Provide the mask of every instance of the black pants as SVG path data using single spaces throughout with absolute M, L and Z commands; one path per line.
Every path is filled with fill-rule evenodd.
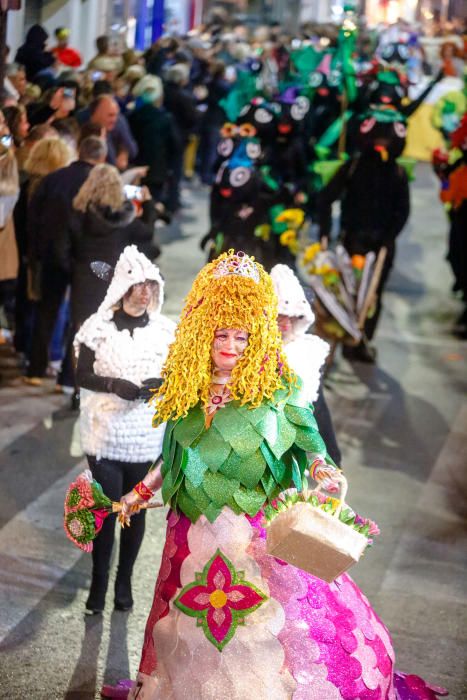
M 60 307 L 64 298 L 69 281 L 69 275 L 57 268 L 49 267 L 43 269 L 41 290 L 42 298 L 38 303 L 36 320 L 34 325 L 28 376 L 33 377 L 44 377 L 47 368 L 49 359 L 49 347 Z
M 107 459 L 98 459 L 87 455 L 88 462 L 94 478 L 102 487 L 105 494 L 113 501 L 119 501 L 122 496 L 130 491 L 148 472 L 151 462 L 139 463 L 130 463 Z M 141 546 L 145 529 L 145 510 L 131 517 L 131 526 L 121 530 L 117 580 L 124 582 L 130 582 L 134 564 Z M 115 515 L 110 515 L 104 522 L 102 529 L 95 540 L 92 553 L 93 565 L 93 579 L 106 580 L 108 576 L 115 535 Z

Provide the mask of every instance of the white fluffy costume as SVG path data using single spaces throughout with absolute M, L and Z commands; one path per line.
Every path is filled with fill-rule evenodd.
M 94 370 L 96 375 L 126 379 L 140 386 L 145 379 L 159 377 L 174 335 L 175 323 L 161 314 L 164 284 L 158 268 L 132 245 L 125 248 L 118 261 L 105 298 L 97 312 L 87 319 L 76 335 L 74 345 L 77 356 L 82 343 L 95 353 Z M 160 455 L 165 426 L 152 427 L 153 410 L 142 400 L 128 401 L 112 393 L 103 393 L 81 389 L 80 431 L 83 450 L 87 455 L 127 462 L 145 462 L 154 460 Z M 151 279 L 157 283 L 152 300 L 148 308 L 149 321 L 145 327 L 135 328 L 132 336 L 128 330 L 119 331 L 113 320 L 114 312 L 131 286 Z
M 276 264 L 270 272 L 278 300 L 278 310 L 280 315 L 289 316 L 292 320 L 293 336 L 290 341 L 283 343 L 288 362 L 293 369 L 302 379 L 308 400 L 312 403 L 316 401 L 321 380 L 321 371 L 326 358 L 329 352 L 329 345 L 316 335 L 306 333 L 315 320 L 314 314 L 298 279 L 290 267 L 283 264 Z

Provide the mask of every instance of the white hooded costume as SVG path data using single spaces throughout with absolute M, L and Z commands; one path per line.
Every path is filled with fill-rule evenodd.
M 302 380 L 308 400 L 312 403 L 316 401 L 321 380 L 321 371 L 329 351 L 329 345 L 316 335 L 306 333 L 315 320 L 313 312 L 302 287 L 298 279 L 290 267 L 283 264 L 277 264 L 272 269 L 270 273 L 278 300 L 278 314 L 293 318 L 293 336 L 291 340 L 284 343 L 284 349 L 290 366 Z
M 161 314 L 164 284 L 158 268 L 132 245 L 125 248 L 118 261 L 105 298 L 97 312 L 88 318 L 75 336 L 74 346 L 77 357 L 82 343 L 95 353 L 94 369 L 95 375 L 127 379 L 139 386 L 148 378 L 160 377 L 169 347 L 174 337 L 175 323 Z M 134 463 L 154 461 L 160 456 L 165 425 L 152 428 L 154 409 L 142 400 L 128 401 L 112 393 L 103 393 L 82 389 L 80 404 L 80 429 L 82 446 L 85 453 L 96 457 Z M 146 326 L 135 328 L 132 336 L 129 330 L 119 330 L 113 320 L 114 311 L 130 287 L 150 279 L 157 283 L 152 300 L 147 309 L 149 320 Z

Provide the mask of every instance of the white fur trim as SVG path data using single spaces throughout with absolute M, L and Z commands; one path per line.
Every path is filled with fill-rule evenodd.
M 284 346 L 287 359 L 290 366 L 303 381 L 303 389 L 308 400 L 312 403 L 316 401 L 321 380 L 321 371 L 329 351 L 329 345 L 323 340 L 317 336 L 307 334 L 292 341 Z
M 89 391 L 83 389 L 81 393 L 80 412 L 80 430 L 83 449 L 86 454 L 129 462 L 142 462 L 154 460 L 160 455 L 165 426 L 154 429 L 151 422 L 155 410 L 142 401 L 127 401 L 114 394 Z M 127 379 L 140 386 L 145 379 L 160 376 L 175 329 L 175 324 L 163 316 L 150 320 L 147 326 L 135 329 L 132 337 L 128 330 L 118 331 L 114 323 L 94 314 L 82 326 L 75 339 L 75 344 L 83 343 L 95 352 L 94 370 L 97 375 Z
M 279 314 L 300 319 L 294 322 L 294 327 L 302 333 L 305 333 L 308 328 L 314 323 L 315 317 L 301 285 L 298 279 L 290 267 L 283 264 L 276 264 L 270 272 L 276 294 L 278 298 L 278 310 Z
M 157 266 L 150 261 L 146 256 L 139 251 L 135 245 L 125 247 L 115 267 L 115 271 L 105 297 L 97 312 L 102 317 L 109 319 L 113 316 L 114 307 L 123 297 L 132 285 L 149 280 L 157 281 L 157 285 L 153 299 L 148 308 L 149 315 L 158 315 L 162 307 L 164 296 L 164 283 Z

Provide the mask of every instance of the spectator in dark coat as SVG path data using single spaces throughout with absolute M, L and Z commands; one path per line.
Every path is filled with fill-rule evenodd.
M 39 211 L 31 209 L 32 200 L 43 178 L 55 171 L 66 166 L 70 162 L 72 154 L 68 147 L 62 140 L 39 127 L 34 127 L 42 131 L 41 137 L 31 148 L 25 163 L 19 198 L 14 211 L 15 230 L 20 260 L 18 280 L 16 311 L 16 323 L 15 346 L 18 352 L 29 354 L 30 350 L 31 330 L 31 323 L 38 297 L 39 265 L 34 255 L 36 228 Z
M 149 166 L 145 181 L 155 201 L 164 201 L 167 182 L 173 171 L 174 163 L 180 156 L 182 149 L 176 130 L 172 116 L 162 108 L 163 90 L 160 78 L 148 74 L 136 84 L 133 93 L 137 99 L 135 108 L 129 116 L 129 123 L 138 145 L 138 153 L 137 164 Z
M 187 88 L 189 80 L 189 64 L 175 64 L 166 70 L 166 81 L 164 87 L 164 108 L 172 115 L 180 148 L 174 155 L 173 172 L 170 184 L 167 206 L 172 212 L 180 207 L 180 184 L 183 173 L 183 155 L 190 136 L 195 130 L 200 118 L 201 114 L 197 109 L 196 99 Z
M 30 225 L 34 226 L 34 258 L 41 261 L 41 297 L 38 305 L 28 373 L 28 377 L 39 378 L 45 375 L 49 360 L 48 351 L 58 313 L 71 279 L 71 247 L 69 227 L 69 221 L 72 211 L 72 202 L 94 166 L 105 161 L 106 155 L 106 147 L 103 141 L 95 137 L 90 137 L 81 142 L 79 150 L 79 159 L 67 166 L 51 173 L 42 179 L 30 203 Z
M 56 59 L 52 52 L 46 50 L 46 43 L 48 38 L 48 34 L 42 26 L 35 24 L 28 30 L 25 43 L 19 48 L 16 54 L 15 62 L 25 67 L 27 80 L 32 82 L 38 73 L 43 70 L 49 68 L 54 64 Z
M 154 223 L 156 218 L 156 210 L 147 188 L 143 188 L 143 201 L 139 207 L 125 199 L 122 180 L 116 168 L 105 163 L 94 168 L 73 201 L 73 212 L 71 220 L 72 252 L 72 279 L 71 298 L 73 327 L 77 330 L 84 320 L 97 310 L 106 293 L 106 285 L 93 273 L 90 264 L 99 261 L 114 266 L 123 250 L 127 245 L 135 244 L 151 261 L 159 255 L 160 250 L 153 242 Z
M 210 77 L 207 83 L 207 96 L 203 105 L 204 110 L 200 126 L 199 158 L 200 162 L 200 176 L 203 184 L 212 184 L 214 177 L 214 166 L 217 159 L 217 146 L 220 138 L 219 131 L 226 119 L 226 115 L 219 102 L 230 92 L 231 84 L 225 80 L 225 65 L 220 61 L 214 61 L 210 67 Z

